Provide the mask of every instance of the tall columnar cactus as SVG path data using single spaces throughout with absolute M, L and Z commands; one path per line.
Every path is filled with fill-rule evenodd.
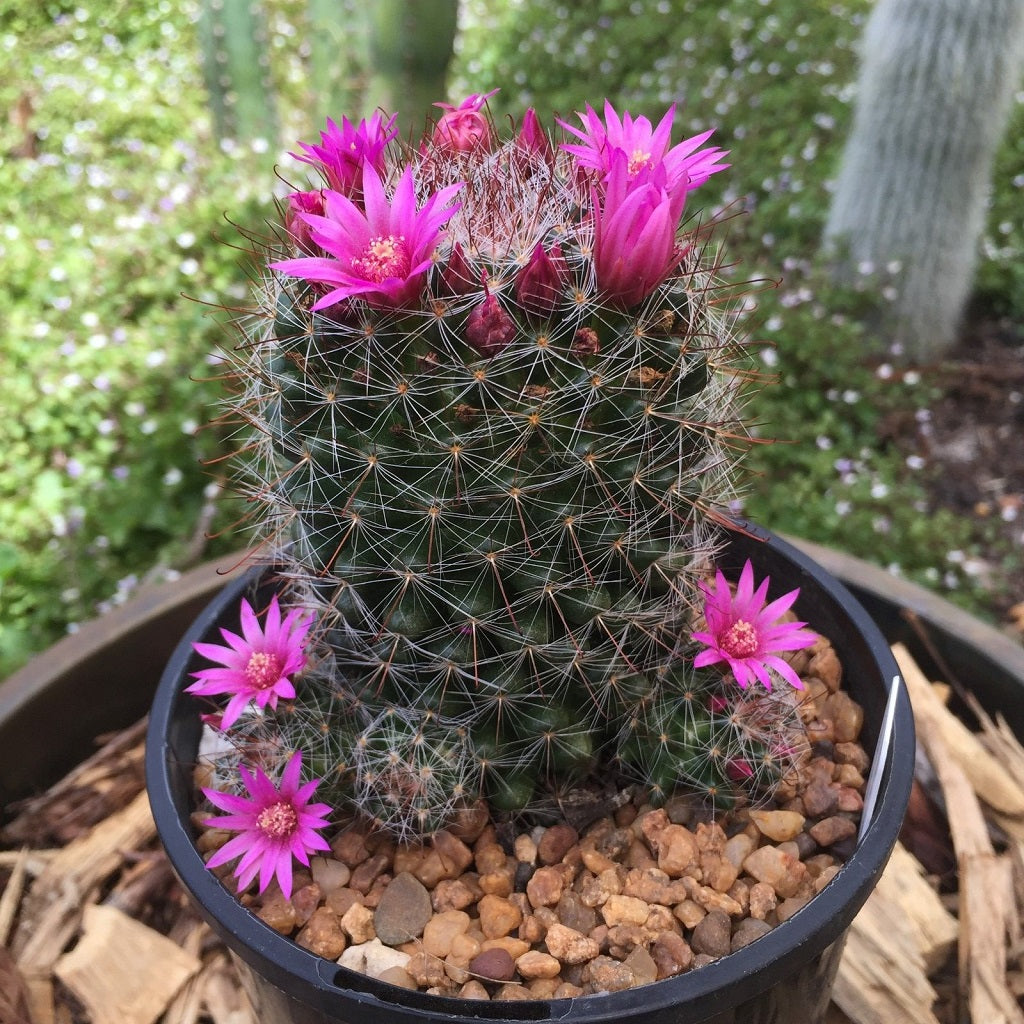
M 368 19 L 369 67 L 366 98 L 374 105 L 396 112 L 400 122 L 408 127 L 418 126 L 431 113 L 434 100 L 446 94 L 445 85 L 448 67 L 453 53 L 457 28 L 458 2 L 454 0 L 376 0 L 365 8 L 364 17 Z
M 261 138 L 270 140 L 276 137 L 276 111 L 270 79 L 265 15 L 260 0 L 205 0 L 201 5 L 197 25 L 203 60 L 203 73 L 214 117 L 215 128 L 219 138 L 251 140 Z
M 706 231 L 677 232 L 687 192 L 723 166 L 703 135 L 669 149 L 671 111 L 659 125 L 589 110 L 573 144 L 554 147 L 529 112 L 515 137 L 500 143 L 482 111 L 484 96 L 445 112 L 431 139 L 414 151 L 400 146 L 391 122 L 334 125 L 303 154 L 327 186 L 291 195 L 279 241 L 270 246 L 259 308 L 248 320 L 233 372 L 238 388 L 228 417 L 242 423 L 238 481 L 291 605 L 316 612 L 316 650 L 295 708 L 265 706 L 241 724 L 286 754 L 297 748 L 366 812 L 401 834 L 428 831 L 483 794 L 499 810 L 540 806 L 602 765 L 613 765 L 659 801 L 681 783 L 724 804 L 738 783 L 772 774 L 794 749 L 794 715 L 738 710 L 718 671 L 693 666 L 698 589 L 720 541 L 716 524 L 746 442 L 738 416 L 743 355 Z M 730 649 L 745 657 L 752 634 L 735 635 Z
M 899 264 L 896 298 L 880 309 L 884 334 L 916 359 L 935 359 L 954 343 L 972 283 L 994 157 L 1024 64 L 1024 5 L 1018 0 L 993 0 L 984 4 L 962 0 L 879 0 L 865 30 L 855 121 L 847 144 L 825 233 L 826 239 L 844 250 L 835 272 L 849 279 L 865 261 L 881 271 L 890 263 Z

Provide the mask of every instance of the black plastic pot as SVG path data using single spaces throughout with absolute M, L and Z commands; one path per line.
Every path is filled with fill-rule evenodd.
M 234 895 L 204 867 L 188 820 L 195 801 L 191 774 L 200 734 L 199 703 L 182 690 L 196 664 L 191 642 L 216 637 L 216 624 L 236 613 L 239 597 L 258 582 L 253 576 L 233 581 L 204 609 L 175 651 L 160 683 L 151 712 L 147 754 L 147 783 L 157 828 L 173 866 L 212 927 L 234 953 L 259 1019 L 266 1024 L 407 1024 L 472 1019 L 495 1021 L 553 1020 L 591 1024 L 624 1021 L 671 1024 L 814 1024 L 825 1012 L 847 928 L 876 883 L 897 838 L 907 804 L 913 774 L 914 740 L 912 712 L 905 690 L 898 692 L 892 745 L 881 769 L 881 786 L 875 814 L 856 851 L 825 890 L 790 919 L 749 946 L 691 973 L 627 991 L 571 1000 L 469 1001 L 425 995 L 384 984 L 319 958 L 279 935 L 239 904 Z M 843 662 L 850 694 L 865 707 L 864 743 L 873 751 L 896 668 L 887 642 L 875 624 L 841 584 L 789 543 L 758 530 L 755 536 L 735 535 L 721 564 L 736 571 L 749 556 L 761 575 L 770 574 L 778 591 L 801 587 L 796 612 L 831 639 Z

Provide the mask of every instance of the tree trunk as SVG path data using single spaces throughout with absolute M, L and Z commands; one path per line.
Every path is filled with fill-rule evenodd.
M 865 29 L 855 119 L 847 144 L 824 237 L 836 255 L 835 274 L 841 280 L 851 280 L 868 264 L 879 273 L 896 263 L 894 299 L 879 302 L 881 337 L 905 357 L 925 362 L 940 355 L 954 343 L 972 283 L 994 156 L 1024 63 L 1024 0 L 878 0 Z

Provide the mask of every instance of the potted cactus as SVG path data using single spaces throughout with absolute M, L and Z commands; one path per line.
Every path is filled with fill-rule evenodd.
M 149 777 L 157 824 L 178 871 L 230 943 L 267 983 L 253 982 L 271 1020 L 448 1019 L 454 1011 L 513 1019 L 569 1015 L 723 1022 L 782 975 L 801 971 L 802 1020 L 822 1001 L 820 981 L 835 969 L 839 937 L 886 861 L 909 793 L 908 707 L 897 699 L 898 754 L 875 759 L 884 810 L 865 816 L 857 853 L 801 917 L 818 944 L 792 928 L 780 947 L 760 938 L 757 970 L 742 950 L 689 975 L 603 999 L 461 1004 L 445 995 L 425 996 L 338 968 L 272 934 L 208 871 L 184 822 L 199 797 L 189 770 L 203 744 L 205 819 L 228 840 L 205 859 L 209 868 L 232 866 L 240 889 L 276 887 L 290 898 L 294 868 L 329 850 L 342 820 L 368 821 L 390 850 L 453 835 L 471 819 L 551 822 L 580 801 L 605 814 L 623 792 L 647 811 L 682 793 L 719 811 L 767 792 L 806 753 L 794 656 L 827 630 L 857 683 L 871 742 L 884 733 L 882 715 L 894 670 L 879 636 L 838 585 L 775 539 L 727 517 L 744 448 L 745 356 L 708 228 L 682 225 L 687 192 L 727 166 L 706 133 L 671 146 L 672 110 L 658 123 L 590 108 L 554 142 L 529 111 L 508 139 L 499 139 L 479 94 L 443 112 L 416 150 L 399 144 L 393 118 L 334 124 L 297 155 L 319 179 L 285 197 L 279 229 L 259 243 L 260 295 L 224 374 L 233 391 L 224 420 L 238 426 L 237 480 L 260 543 L 261 567 L 226 590 L 183 640 L 159 688 L 151 721 Z

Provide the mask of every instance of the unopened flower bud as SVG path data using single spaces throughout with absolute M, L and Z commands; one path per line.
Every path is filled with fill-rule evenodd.
M 466 295 L 477 287 L 475 283 L 478 278 L 466 259 L 464 249 L 457 240 L 453 246 L 447 263 L 442 270 L 440 276 L 441 294 L 448 296 Z
M 553 156 L 550 139 L 541 126 L 539 119 L 534 109 L 530 108 L 525 112 L 517 139 L 518 148 L 530 156 L 538 159 L 543 162 L 550 162 Z
M 529 261 L 516 277 L 516 293 L 520 306 L 528 312 L 541 317 L 549 317 L 557 305 L 568 271 L 564 258 L 558 245 L 553 246 L 549 253 L 545 253 L 542 244 L 538 242 Z
M 514 338 L 518 329 L 516 323 L 503 309 L 495 296 L 488 294 L 485 298 L 469 315 L 466 326 L 466 339 L 483 357 L 491 357 L 504 349 Z
M 461 152 L 468 152 L 481 148 L 491 148 L 491 129 L 486 117 L 478 112 L 467 110 L 454 110 L 444 114 L 438 122 L 433 133 L 433 144 L 437 149 Z
M 324 215 L 324 201 L 321 191 L 298 191 L 288 195 L 288 208 L 285 218 L 286 228 L 300 248 L 310 253 L 317 248 L 310 235 L 310 227 L 302 214 Z

